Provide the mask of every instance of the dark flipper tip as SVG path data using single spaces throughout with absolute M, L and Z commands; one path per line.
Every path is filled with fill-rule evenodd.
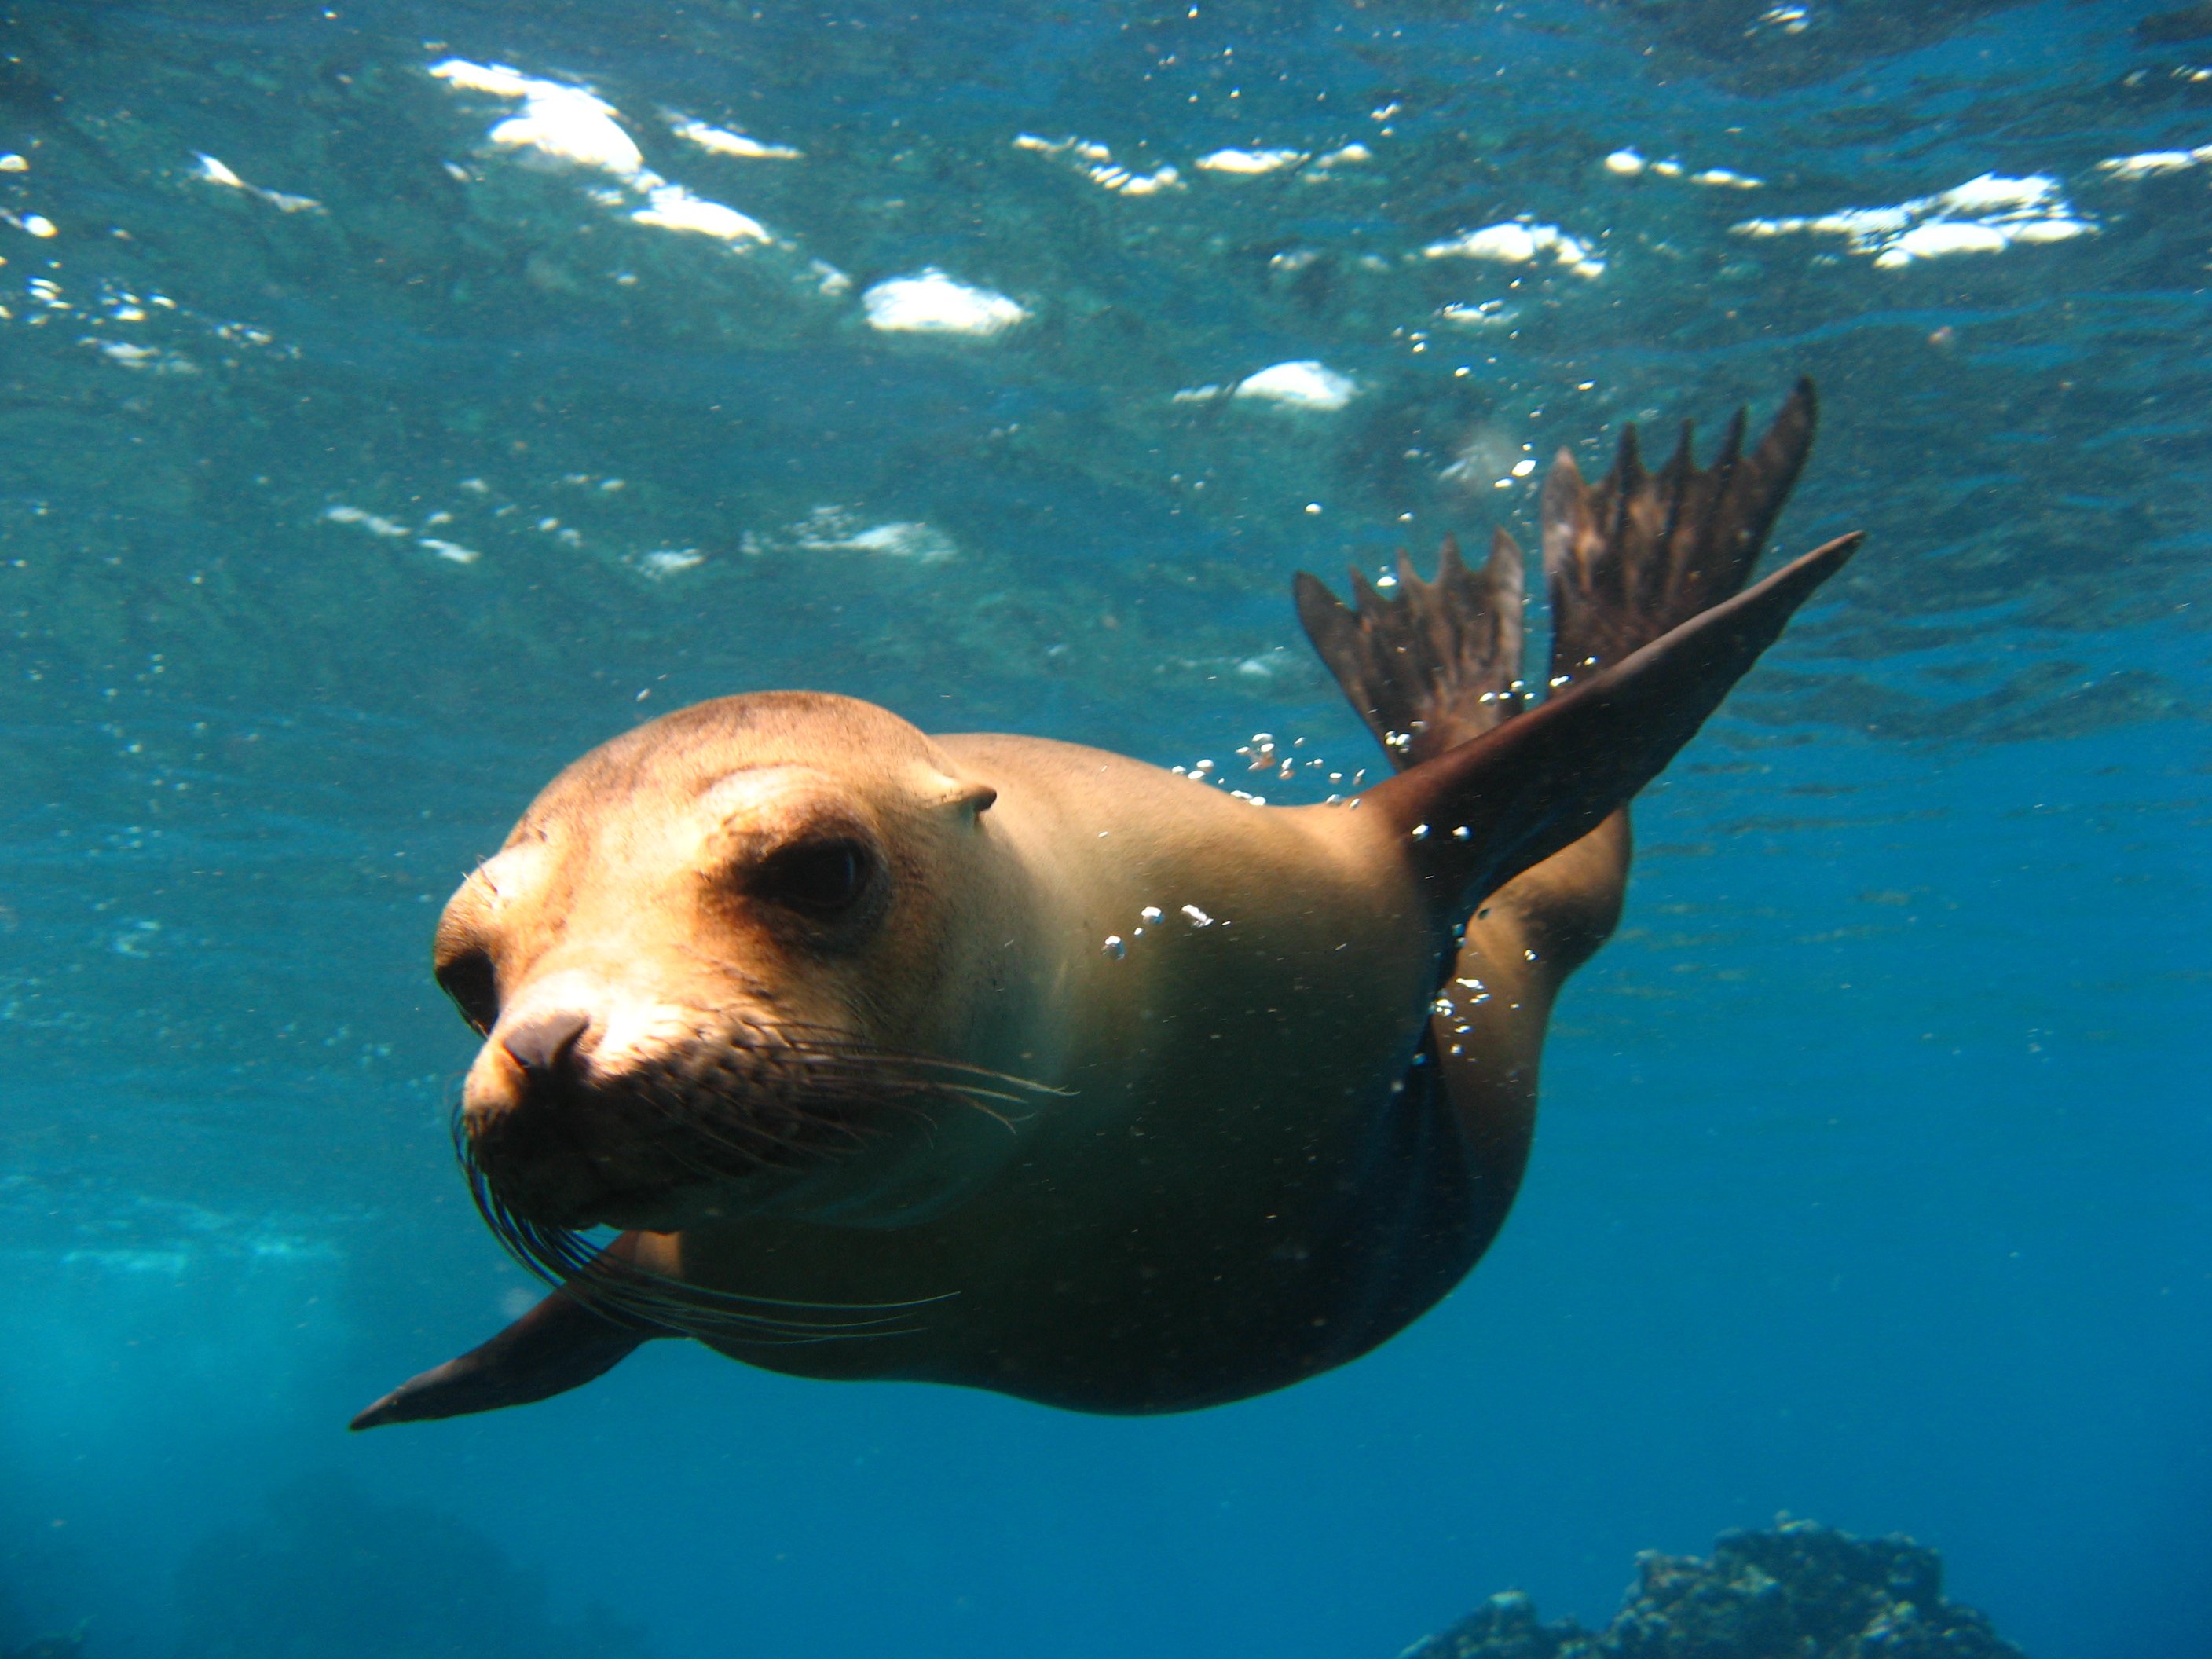
M 348 1425 L 354 1432 L 400 1422 L 433 1420 L 529 1403 L 581 1386 L 605 1373 L 647 1339 L 673 1333 L 622 1323 L 588 1307 L 564 1291 L 556 1290 L 521 1318 L 475 1349 L 410 1379 L 357 1414 Z
M 348 1425 L 349 1431 L 356 1432 L 394 1423 L 412 1420 L 406 1408 L 406 1398 L 410 1385 L 404 1384 L 400 1388 L 389 1393 L 356 1415 Z

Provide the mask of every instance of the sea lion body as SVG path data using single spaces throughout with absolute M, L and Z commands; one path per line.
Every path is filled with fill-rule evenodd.
M 1811 392 L 1802 386 L 1753 455 L 1740 458 L 1741 416 L 1716 468 L 1641 472 L 1631 430 L 1616 471 L 1592 491 L 1563 456 L 1545 496 L 1555 623 L 1553 697 L 1531 708 L 1519 682 L 1521 553 L 1502 535 L 1479 576 L 1448 549 L 1433 585 L 1402 569 L 1402 598 L 1386 601 L 1355 579 L 1356 615 L 1301 578 L 1300 609 L 1317 647 L 1402 771 L 1349 801 L 1265 807 L 1201 780 L 1074 744 L 996 734 L 932 738 L 875 706 L 812 693 L 763 693 L 700 704 L 622 735 L 561 774 L 449 905 L 435 945 L 438 976 L 486 1040 L 467 1079 L 462 1127 L 479 1204 L 505 1239 L 562 1286 L 507 1332 L 372 1406 L 356 1426 L 485 1409 L 576 1387 L 651 1336 L 689 1335 L 749 1363 L 806 1376 L 958 1382 L 1092 1412 L 1182 1410 L 1268 1391 L 1365 1352 L 1452 1288 L 1503 1223 L 1528 1157 L 1543 1030 L 1559 988 L 1614 925 L 1628 866 L 1627 800 L 1677 750 L 1856 541 L 1848 537 L 1739 592 L 1811 439 Z M 627 1230 L 595 1257 L 575 1234 L 594 1225 Z
M 1437 1115 L 1434 1089 L 1404 1087 L 1433 994 L 1437 947 L 1415 888 L 1387 832 L 1345 807 L 1273 811 L 1127 758 L 1073 745 L 1001 736 L 939 739 L 962 774 L 996 789 L 996 804 L 977 820 L 976 884 L 1023 898 L 1013 917 L 969 929 L 954 955 L 994 964 L 988 994 L 1008 1004 L 989 1021 L 1007 1045 L 963 1056 L 1058 1090 L 1007 1123 L 965 1126 L 1000 1138 L 996 1173 L 958 1205 L 891 1231 L 768 1218 L 684 1231 L 652 1264 L 688 1283 L 813 1302 L 890 1304 L 956 1292 L 902 1334 L 793 1347 L 708 1336 L 734 1357 L 810 1375 L 976 1382 L 1055 1404 L 1121 1412 L 1191 1407 L 1295 1380 L 1379 1340 L 1369 1308 L 1404 1303 L 1407 1278 L 1431 1279 L 1392 1237 L 1422 1212 Z M 1276 1361 L 1255 1376 L 1254 1353 Z
M 865 703 L 809 694 L 771 694 L 702 704 L 631 733 L 555 781 L 488 871 L 504 892 L 495 926 L 514 1025 L 573 1005 L 596 1009 L 602 1069 L 738 1002 L 750 1019 L 862 1032 L 872 1048 L 916 1050 L 1042 1085 L 1001 1108 L 941 1109 L 790 1180 L 769 1170 L 728 1219 L 594 1193 L 573 1216 L 647 1230 L 636 1263 L 701 1288 L 826 1310 L 927 1305 L 891 1331 L 808 1342 L 708 1325 L 701 1339 L 732 1356 L 810 1376 L 971 1382 L 1090 1410 L 1162 1410 L 1250 1390 L 1249 1353 L 1280 1354 L 1270 1388 L 1379 1340 L 1365 1309 L 1403 1304 L 1408 1250 L 1389 1243 L 1424 1206 L 1438 1103 L 1425 1076 L 1405 1085 L 1434 994 L 1437 940 L 1391 828 L 1348 805 L 1279 811 L 1125 757 L 1063 743 L 991 734 L 930 738 Z M 699 899 L 730 842 L 818 829 L 825 818 L 879 837 L 900 890 L 862 947 L 852 953 L 754 931 L 737 974 L 721 963 L 743 922 Z M 479 1101 L 517 1068 L 492 1042 L 471 1079 Z M 493 922 L 465 903 L 452 933 Z
M 802 1346 L 706 1334 L 719 1351 L 771 1369 L 823 1378 L 890 1378 L 979 1384 L 1048 1403 L 1104 1413 L 1182 1409 L 1268 1391 L 1353 1358 L 1401 1328 L 1455 1285 L 1497 1231 L 1516 1191 L 1533 1127 L 1537 1059 L 1556 990 L 1611 927 L 1626 868 L 1625 814 L 1500 894 L 1468 927 L 1438 999 L 1438 946 L 1395 841 L 1344 806 L 1259 810 L 1218 789 L 1100 750 L 996 736 L 938 739 L 967 775 L 997 788 L 994 880 L 1031 896 L 1000 946 L 1004 985 L 1034 991 L 1014 1023 L 1031 1044 L 994 1058 L 1066 1092 L 1002 1133 L 1010 1153 L 997 1177 L 957 1207 L 887 1234 L 767 1218 L 694 1228 L 641 1246 L 640 1262 L 689 1284 L 799 1301 L 889 1305 L 943 1296 L 916 1330 Z M 1570 902 L 1547 889 L 1571 875 Z

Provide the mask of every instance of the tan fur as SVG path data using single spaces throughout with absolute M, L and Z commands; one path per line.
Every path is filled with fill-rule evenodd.
M 836 1029 L 872 1046 L 958 1060 L 1056 1090 L 1003 1111 L 940 1109 L 799 1171 L 702 1186 L 615 1135 L 590 1158 L 520 1184 L 570 1206 L 564 1221 L 637 1227 L 640 1264 L 709 1290 L 817 1304 L 900 1304 L 939 1297 L 902 1334 L 781 1346 L 704 1324 L 694 1334 L 736 1357 L 801 1375 L 961 1381 L 1104 1410 L 1189 1403 L 1162 1368 L 1210 1377 L 1243 1375 L 1258 1339 L 1305 1346 L 1260 1366 L 1261 1387 L 1340 1359 L 1330 1285 L 1296 1273 L 1413 1055 L 1436 969 L 1433 937 L 1396 835 L 1357 807 L 1262 808 L 1122 756 L 1003 735 L 928 738 L 880 709 L 837 698 L 776 696 L 710 702 L 632 733 L 573 766 L 532 805 L 501 856 L 458 894 L 440 930 L 440 962 L 480 947 L 495 961 L 501 1001 L 494 1039 L 547 1007 L 579 1003 L 605 1027 L 589 1063 L 612 1075 L 717 1009 Z M 1470 1152 L 1498 1182 L 1525 1157 L 1535 1052 L 1558 980 L 1584 953 L 1546 932 L 1586 883 L 1579 847 L 1503 890 L 1469 932 L 1466 957 L 1496 988 L 1472 1018 L 1488 1070 L 1468 1073 Z M 862 936 L 823 945 L 741 893 L 745 861 L 828 821 L 879 837 L 892 872 L 890 901 Z M 516 1063 L 491 1040 L 469 1076 L 467 1109 L 479 1128 L 518 1103 Z M 1600 882 L 1618 904 L 1619 861 L 1598 860 Z

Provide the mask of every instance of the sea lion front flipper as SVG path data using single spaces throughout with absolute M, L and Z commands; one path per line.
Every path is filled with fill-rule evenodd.
M 1430 894 L 1432 912 L 1443 927 L 1457 925 L 1489 893 L 1578 839 L 1633 797 L 1689 740 L 1806 599 L 1848 560 L 1863 538 L 1856 532 L 1830 542 L 1531 710 L 1439 757 L 1382 781 L 1359 800 L 1410 840 L 1409 856 Z
M 354 1417 L 349 1427 L 356 1431 L 393 1423 L 445 1419 L 532 1402 L 580 1387 L 602 1376 L 646 1340 L 674 1333 L 618 1321 L 581 1303 L 564 1290 L 556 1289 L 517 1321 L 473 1350 L 408 1381 Z

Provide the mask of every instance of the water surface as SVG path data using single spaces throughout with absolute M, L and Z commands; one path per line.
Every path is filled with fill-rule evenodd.
M 0 1122 L 0 1645 L 86 1620 L 94 1655 L 1247 1653 L 1387 1656 L 1507 1585 L 1599 1622 L 1643 1547 L 1686 1552 L 1784 1510 L 1942 1547 L 1953 1590 L 2049 1659 L 2210 1650 L 2212 1136 L 2191 1035 L 2205 1024 L 2205 888 L 2212 40 L 2142 4 L 1399 3 L 935 8 L 16 3 L 0 11 L 0 1036 L 9 1088 Z M 1856 526 L 1870 542 L 1638 808 L 1639 858 L 1624 929 L 1561 1006 L 1531 1177 L 1503 1239 L 1458 1294 L 1379 1354 L 1282 1395 L 1184 1418 L 1113 1422 L 939 1389 L 796 1383 L 662 1345 L 587 1390 L 519 1413 L 348 1439 L 344 1418 L 402 1376 L 480 1340 L 530 1291 L 469 1208 L 442 1127 L 471 1041 L 426 972 L 435 907 L 558 765 L 641 718 L 708 695 L 798 684 L 873 697 L 934 730 L 1018 729 L 1186 763 L 1266 730 L 1374 763 L 1296 632 L 1288 578 L 1507 523 L 1530 543 L 1540 463 L 1563 444 L 1597 466 L 1620 425 L 1765 410 L 1803 372 L 1820 383 L 1824 435 L 1781 532 L 1792 550 Z M 971 331 L 896 329 L 902 296 Z

